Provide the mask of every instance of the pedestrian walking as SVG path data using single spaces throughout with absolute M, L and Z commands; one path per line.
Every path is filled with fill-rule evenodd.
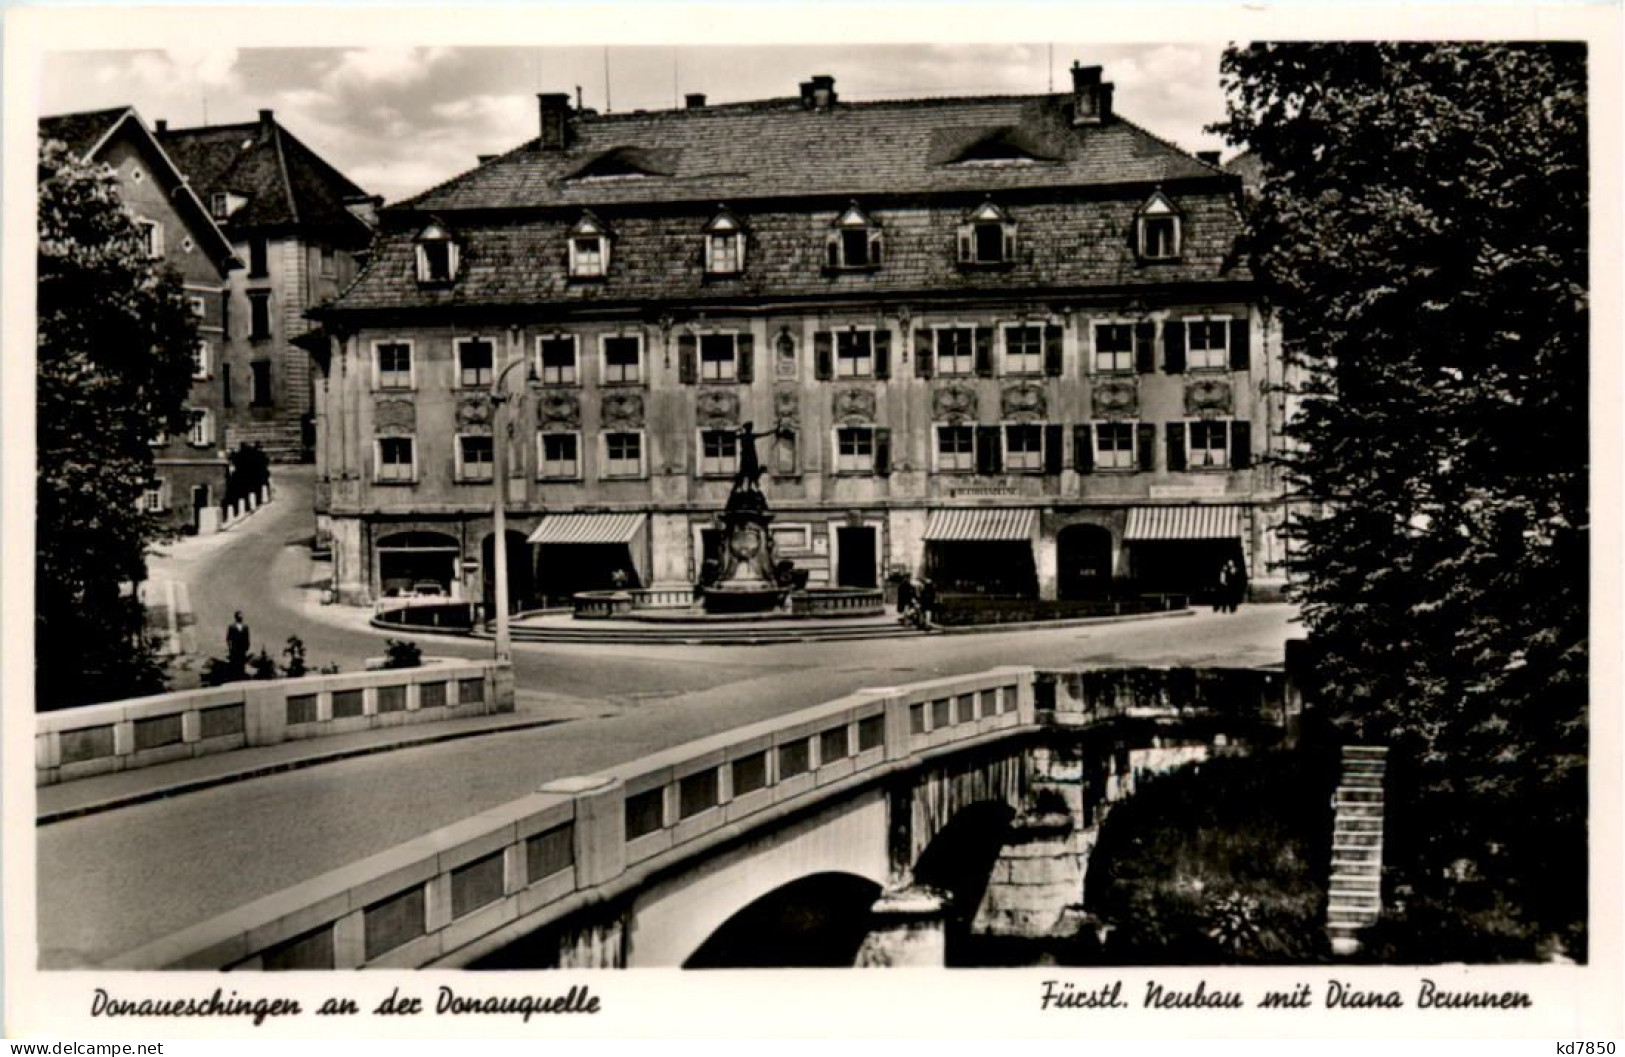
M 922 628 L 932 623 L 937 597 L 936 586 L 930 578 L 924 578 L 921 582 L 919 593 L 919 604 Z
M 227 627 L 226 642 L 228 650 L 228 662 L 234 672 L 240 674 L 245 671 L 251 645 L 251 636 L 249 627 L 244 621 L 241 610 L 234 613 L 234 622 Z

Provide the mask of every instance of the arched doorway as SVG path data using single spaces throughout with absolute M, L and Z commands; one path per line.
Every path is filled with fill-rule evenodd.
M 852 967 L 869 929 L 869 911 L 880 894 L 880 887 L 871 880 L 848 873 L 824 872 L 803 877 L 769 892 L 735 913 L 685 961 L 683 968 L 813 968 Z
M 536 607 L 534 571 L 531 556 L 531 549 L 524 533 L 509 531 L 505 533 L 508 577 L 509 613 Z M 482 544 L 482 572 L 484 613 L 495 614 L 496 582 L 495 533 L 485 537 Z
M 1089 524 L 1078 524 L 1062 528 L 1057 535 L 1058 592 L 1061 599 L 1083 599 L 1104 597 L 1110 593 L 1112 584 L 1112 537 L 1109 530 L 1101 526 Z

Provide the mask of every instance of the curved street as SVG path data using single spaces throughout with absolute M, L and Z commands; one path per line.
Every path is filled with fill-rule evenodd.
M 549 779 L 584 773 L 870 686 L 917 681 L 1014 663 L 1058 666 L 1082 663 L 1250 665 L 1280 662 L 1285 638 L 1298 633 L 1290 606 L 1272 605 L 1120 624 L 972 635 L 773 646 L 652 646 L 517 645 L 515 663 L 519 700 L 580 701 L 590 719 L 362 756 L 52 824 L 38 830 L 39 936 L 42 966 L 62 967 L 90 964 L 534 790 Z M 184 542 L 153 564 L 153 576 L 188 582 L 202 646 L 223 654 L 223 631 L 233 609 L 243 608 L 259 645 L 277 645 L 296 632 L 305 642 L 312 667 L 334 661 L 351 671 L 380 651 L 385 634 L 367 626 L 364 614 L 319 603 L 319 565 L 310 561 L 310 475 L 300 468 L 278 475 L 279 499 L 224 537 Z M 426 653 L 485 656 L 489 643 L 423 638 Z

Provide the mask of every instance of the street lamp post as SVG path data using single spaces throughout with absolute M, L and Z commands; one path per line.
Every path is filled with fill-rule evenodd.
M 495 490 L 493 520 L 495 579 L 495 623 L 494 656 L 499 663 L 511 661 L 511 641 L 509 623 L 509 574 L 507 561 L 506 508 L 508 501 L 508 473 L 506 465 L 507 452 L 512 424 L 505 421 L 503 410 L 510 397 L 504 387 L 508 374 L 527 359 L 522 354 L 520 359 L 513 360 L 498 374 L 492 385 L 491 396 L 493 407 L 493 467 Z M 511 337 L 509 342 L 517 344 L 517 337 Z

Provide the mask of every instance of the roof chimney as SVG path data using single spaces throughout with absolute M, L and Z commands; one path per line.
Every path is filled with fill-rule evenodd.
M 274 112 L 270 109 L 261 109 L 259 112 L 259 123 L 264 126 L 269 126 L 274 123 L 273 116 Z
M 168 131 L 167 119 L 159 119 L 155 120 L 154 127 L 155 134 L 162 135 Z
M 706 105 L 706 95 L 703 93 L 689 93 L 684 96 L 685 102 L 686 109 L 703 109 Z
M 569 118 L 571 111 L 569 93 L 538 93 L 540 124 L 539 149 L 546 151 L 562 151 L 567 143 Z
M 1102 66 L 1085 67 L 1075 62 L 1071 68 L 1073 83 L 1074 105 L 1073 125 L 1100 125 L 1110 122 L 1114 87 L 1110 82 L 1102 83 Z
M 803 106 L 808 109 L 829 110 L 836 104 L 837 96 L 834 88 L 835 78 L 829 75 L 815 75 L 808 81 L 802 82 L 800 86 Z
M 1218 166 L 1220 163 L 1220 151 L 1214 150 L 1195 151 L 1195 157 L 1199 160 L 1209 165 Z

